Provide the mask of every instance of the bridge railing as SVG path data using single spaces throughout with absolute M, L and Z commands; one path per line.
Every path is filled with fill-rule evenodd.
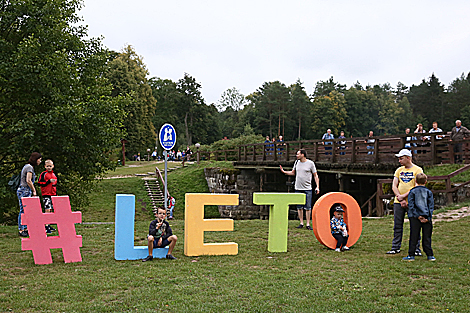
M 456 186 L 452 187 L 451 179 L 455 176 L 460 174 L 466 171 L 470 170 L 470 164 L 469 164 L 447 175 L 439 176 L 432 176 L 428 177 L 428 181 L 445 181 L 445 189 L 431 189 L 433 194 L 438 193 L 446 193 L 447 199 L 447 204 L 453 203 L 453 193 L 459 189 L 469 184 L 470 184 L 470 181 L 465 182 Z M 366 201 L 363 206 L 368 202 L 369 210 L 369 216 L 373 213 L 371 210 L 371 203 L 375 195 L 376 201 L 376 212 L 377 216 L 381 216 L 385 215 L 384 204 L 383 200 L 387 199 L 389 200 L 395 197 L 394 196 L 393 192 L 385 194 L 384 193 L 383 185 L 393 183 L 393 179 L 377 179 L 377 192 Z
M 296 158 L 296 152 L 300 149 L 306 149 L 307 157 L 317 162 L 336 163 L 396 163 L 395 155 L 401 148 L 407 148 L 412 151 L 414 161 L 424 165 L 428 165 L 444 163 L 454 163 L 454 155 L 463 160 L 470 161 L 470 140 L 450 141 L 448 134 L 438 133 L 432 133 L 422 137 L 416 136 L 418 134 L 379 136 L 368 138 L 361 137 L 325 140 L 310 140 L 262 143 L 240 145 L 237 149 L 209 151 L 200 151 L 202 157 L 206 159 L 247 162 L 259 162 L 263 161 L 274 162 L 293 162 Z M 454 153 L 455 145 L 461 145 L 462 149 Z

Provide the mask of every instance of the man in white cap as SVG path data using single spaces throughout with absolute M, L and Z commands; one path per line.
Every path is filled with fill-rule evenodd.
M 415 178 L 418 173 L 423 173 L 422 168 L 412 163 L 412 154 L 410 150 L 406 149 L 402 149 L 398 154 L 395 154 L 402 166 L 395 171 L 392 187 L 393 192 L 395 196 L 394 207 L 394 235 L 391 250 L 386 253 L 389 254 L 395 254 L 400 253 L 401 244 L 403 235 L 403 226 L 405 214 L 408 209 L 408 196 L 409 192 L 415 185 Z M 419 248 L 419 240 L 416 251 L 416 255 L 421 255 L 421 252 Z

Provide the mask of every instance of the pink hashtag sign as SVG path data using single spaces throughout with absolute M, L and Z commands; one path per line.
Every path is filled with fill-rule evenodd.
M 75 223 L 81 223 L 81 212 L 72 212 L 68 196 L 52 196 L 52 202 L 55 213 L 42 213 L 39 197 L 30 197 L 22 198 L 24 209 L 21 219 L 23 224 L 27 225 L 29 234 L 29 238 L 23 238 L 21 243 L 22 245 L 22 250 L 32 250 L 35 264 L 52 264 L 52 259 L 50 249 L 62 249 L 65 263 L 76 262 L 82 262 L 80 251 L 80 247 L 82 247 L 82 236 L 76 234 Z M 58 232 L 58 236 L 47 236 L 45 230 L 45 224 L 57 224 Z

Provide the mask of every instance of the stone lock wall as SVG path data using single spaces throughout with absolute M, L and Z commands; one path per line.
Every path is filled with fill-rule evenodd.
M 265 206 L 260 206 L 253 204 L 253 192 L 260 192 L 260 179 L 259 174 L 252 170 L 223 169 L 219 168 L 205 168 L 204 170 L 207 183 L 211 193 L 239 194 L 239 206 L 218 206 L 219 212 L 222 218 L 243 219 L 268 219 L 268 208 Z

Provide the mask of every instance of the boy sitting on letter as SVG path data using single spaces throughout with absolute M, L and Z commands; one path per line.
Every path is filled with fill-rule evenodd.
M 177 239 L 176 235 L 173 235 L 171 228 L 168 222 L 165 220 L 166 216 L 166 212 L 164 208 L 160 207 L 157 210 L 156 219 L 151 222 L 149 227 L 148 244 L 148 251 L 149 255 L 144 259 L 142 261 L 144 262 L 153 260 L 153 248 L 163 248 L 169 246 L 168 252 L 166 258 L 172 260 L 176 258 L 171 254 L 176 244 Z
M 337 241 L 337 243 L 335 251 L 337 252 L 346 251 L 350 248 L 346 246 L 348 240 L 347 227 L 343 219 L 342 215 L 344 211 L 340 204 L 335 208 L 334 215 L 330 222 L 330 226 L 332 235 Z

